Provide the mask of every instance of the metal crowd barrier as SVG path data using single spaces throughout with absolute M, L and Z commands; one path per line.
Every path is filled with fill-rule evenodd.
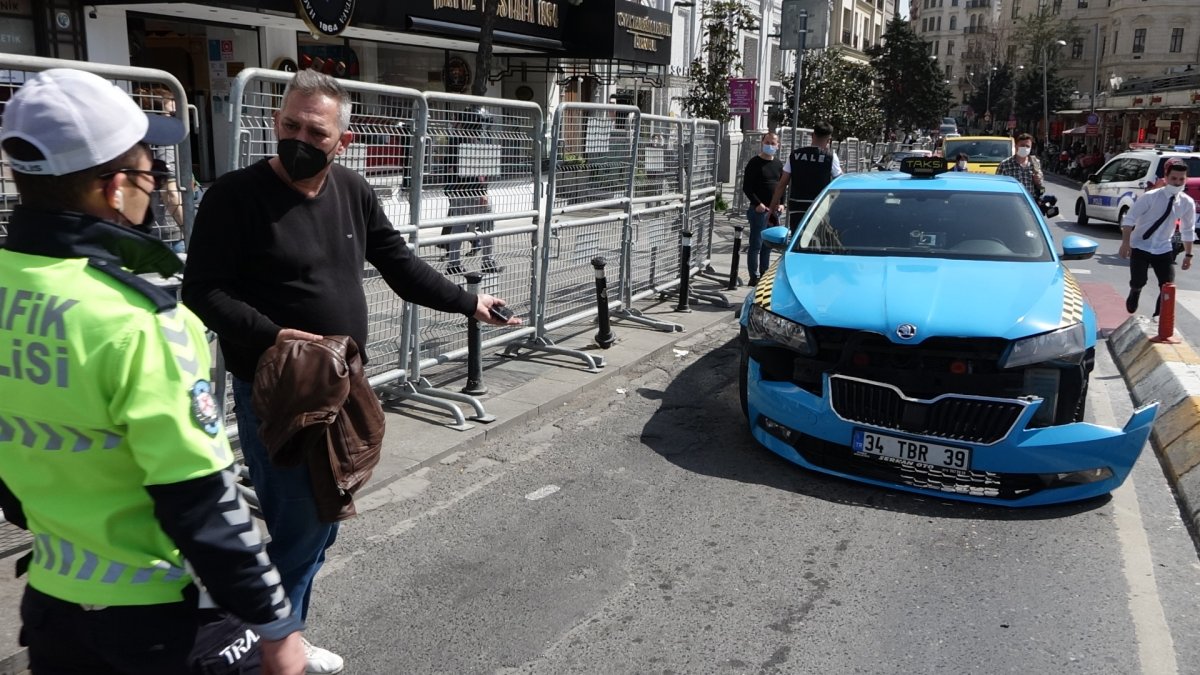
M 665 330 L 681 330 L 677 324 L 640 317 L 632 302 L 679 286 L 682 231 L 691 231 L 693 256 L 688 276 L 703 273 L 711 257 L 720 128 L 716 122 L 646 116 L 633 106 L 568 103 L 558 107 L 551 125 L 550 172 L 542 182 L 543 119 L 541 108 L 531 103 L 419 91 L 368 83 L 343 81 L 353 98 L 350 129 L 356 138 L 338 161 L 360 173 L 375 188 L 386 216 L 404 233 L 417 255 L 457 282 L 465 271 L 482 274 L 481 291 L 503 297 L 527 323 L 517 330 L 482 325 L 484 348 L 504 347 L 506 356 L 532 350 L 576 357 L 592 372 L 604 366 L 603 357 L 554 345 L 552 330 L 596 315 L 593 259 L 601 257 L 620 268 L 617 284 L 611 285 L 609 308 L 615 315 Z M 454 416 L 453 428 L 470 428 L 460 405 L 472 407 L 471 421 L 492 421 L 478 398 L 433 387 L 422 375 L 422 370 L 461 359 L 467 352 L 465 318 L 401 302 L 369 264 L 363 272 L 369 311 L 370 382 L 386 401 L 402 399 L 435 406 Z M 242 70 L 231 91 L 231 170 L 274 155 L 273 117 L 291 74 L 259 69 Z M 692 287 L 691 296 L 723 303 L 723 296 Z

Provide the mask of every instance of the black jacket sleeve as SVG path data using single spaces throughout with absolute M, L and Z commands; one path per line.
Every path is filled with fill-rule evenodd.
M 172 538 L 218 605 L 254 626 L 264 639 L 277 640 L 303 627 L 298 614 L 294 613 L 281 583 L 280 575 L 268 558 L 259 532 L 247 506 L 235 486 L 236 478 L 232 470 L 228 468 L 217 473 L 177 483 L 147 486 L 146 490 L 154 501 L 156 517 L 165 533 Z
M 0 510 L 3 511 L 4 519 L 22 529 L 28 529 L 26 518 L 20 501 L 0 477 Z
M 748 199 L 750 206 L 757 206 L 760 202 L 757 193 L 759 189 L 761 181 L 761 172 L 755 172 L 754 167 L 758 164 L 752 158 L 746 165 L 743 172 L 742 185 L 742 190 Z
M 367 221 L 367 237 L 366 258 L 380 273 L 385 282 L 403 299 L 435 310 L 459 313 L 468 316 L 474 315 L 477 304 L 476 296 L 462 289 L 414 254 L 401 234 L 397 232 L 384 213 L 373 191 L 368 189 L 364 193 L 364 208 Z
M 200 317 L 205 325 L 225 339 L 263 351 L 271 345 L 282 328 L 233 292 L 239 277 L 238 257 L 229 252 L 244 250 L 247 245 L 242 235 L 246 218 L 238 197 L 239 191 L 254 190 L 254 185 L 242 182 L 241 187 L 228 178 L 233 174 L 226 174 L 225 179 L 220 180 L 207 191 L 198 211 L 189 245 L 186 266 L 181 289 L 182 302 Z

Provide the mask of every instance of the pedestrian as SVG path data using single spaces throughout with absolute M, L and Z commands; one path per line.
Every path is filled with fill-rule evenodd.
M 1033 136 L 1027 133 L 1021 133 L 1015 139 L 1015 155 L 1001 161 L 997 168 L 997 175 L 1011 176 L 1021 183 L 1036 202 L 1044 190 L 1044 180 L 1040 162 L 1037 157 L 1032 156 Z
M 246 505 L 234 486 L 233 457 L 213 395 L 208 345 L 201 322 L 170 294 L 137 274 L 175 275 L 183 265 L 163 242 L 132 227 L 144 221 L 152 192 L 170 177 L 153 169 L 149 144 L 170 145 L 182 141 L 187 131 L 176 121 L 145 113 L 124 91 L 96 75 L 72 69 L 50 69 L 28 79 L 6 104 L 0 137 L 21 201 L 9 220 L 6 246 L 0 257 L 0 379 L 0 426 L 25 432 L 0 434 L 0 504 L 8 521 L 32 531 L 34 547 L 21 609 L 22 637 L 33 673 L 111 673 L 156 675 L 189 672 L 189 653 L 207 613 L 198 609 L 197 575 L 216 602 L 258 632 L 264 666 L 280 673 L 304 673 L 300 618 L 293 612 Z
M 753 286 L 758 283 L 760 269 L 764 273 L 769 265 L 770 249 L 762 244 L 762 232 L 766 228 L 772 199 L 783 171 L 783 165 L 777 157 L 779 146 L 779 136 L 769 131 L 763 135 L 759 153 L 748 161 L 743 173 L 742 190 L 748 199 L 747 218 L 749 222 L 749 235 L 747 253 L 747 271 L 749 275 L 749 285 Z
M 969 167 L 969 155 L 961 152 L 955 156 L 955 164 L 952 171 L 957 172 L 967 172 Z
M 1166 283 L 1175 281 L 1174 260 L 1172 237 L 1177 226 L 1180 231 L 1184 254 L 1182 268 L 1185 271 L 1191 268 L 1193 243 L 1195 236 L 1195 202 L 1184 190 L 1188 173 L 1188 163 L 1174 159 L 1166 167 L 1166 183 L 1163 187 L 1147 191 L 1135 201 L 1122 222 L 1122 241 L 1118 255 L 1130 259 L 1130 291 L 1126 301 L 1126 309 L 1131 314 L 1137 311 L 1140 294 L 1148 279 L 1148 269 L 1152 267 L 1160 288 Z M 1155 304 L 1154 316 L 1159 315 L 1161 292 Z
M 776 211 L 782 200 L 785 190 L 791 187 L 788 203 L 789 227 L 794 230 L 818 194 L 834 179 L 842 174 L 839 158 L 830 149 L 833 132 L 832 126 L 825 122 L 818 122 L 813 129 L 813 145 L 797 148 L 792 151 L 783 167 L 781 175 L 769 206 L 769 222 L 777 222 Z
M 492 211 L 488 191 L 490 175 L 500 175 L 500 145 L 486 143 L 483 128 L 490 116 L 484 108 L 476 108 L 460 113 L 455 136 L 456 167 L 445 190 L 449 201 L 448 216 L 455 217 L 487 215 Z M 470 232 L 485 235 L 470 242 L 468 257 L 482 251 L 482 273 L 487 274 L 499 274 L 504 270 L 494 259 L 494 242 L 490 234 L 494 228 L 494 222 L 488 218 L 475 221 L 444 226 L 442 235 Z M 447 255 L 446 274 L 459 275 L 465 272 L 461 259 L 462 242 L 456 241 L 445 244 Z
M 279 567 L 285 590 L 303 620 L 307 618 L 314 579 L 336 537 L 339 525 L 319 520 L 307 467 L 273 467 L 258 433 L 260 422 L 252 407 L 253 382 L 259 358 L 272 346 L 290 340 L 318 340 L 327 335 L 350 335 L 363 353 L 367 344 L 368 310 L 362 285 L 365 262 L 370 262 L 388 285 L 404 299 L 435 310 L 455 312 L 487 323 L 517 325 L 521 320 L 500 321 L 489 316 L 490 307 L 505 305 L 498 297 L 469 294 L 414 255 L 386 217 L 371 185 L 353 171 L 331 161 L 345 152 L 354 135 L 349 130 L 351 101 L 349 92 L 334 77 L 303 69 L 289 82 L 274 120 L 278 155 L 224 175 L 209 188 L 196 218 L 182 289 L 184 300 L 217 335 L 232 381 L 241 444 L 272 540 L 267 548 Z M 336 673 L 344 667 L 342 657 L 305 642 L 309 673 Z

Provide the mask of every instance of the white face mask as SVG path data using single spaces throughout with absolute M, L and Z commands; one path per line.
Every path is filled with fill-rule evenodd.
M 1031 148 L 1022 146 L 1017 148 L 1017 155 L 1021 157 L 1025 157 L 1029 156 L 1031 152 Z
M 762 152 L 767 155 L 772 156 L 776 153 L 778 148 L 776 146 L 764 144 L 762 147 Z
M 1165 185 L 1164 190 L 1169 194 L 1173 196 L 1179 195 L 1184 189 L 1184 186 L 1180 185 Z
M 961 162 L 957 162 L 957 169 L 960 171 L 966 171 L 968 167 L 968 166 L 967 162 L 963 162 L 959 161 Z

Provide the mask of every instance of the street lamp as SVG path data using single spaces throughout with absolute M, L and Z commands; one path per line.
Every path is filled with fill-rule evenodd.
M 1049 44 L 1044 44 L 1042 50 L 1042 69 L 1043 101 L 1043 126 L 1044 136 L 1043 153 L 1047 151 L 1049 144 L 1048 102 L 1047 79 L 1048 63 L 1047 65 Z M 1058 46 L 1065 46 L 1068 44 L 1063 40 L 1060 39 L 1053 42 Z

